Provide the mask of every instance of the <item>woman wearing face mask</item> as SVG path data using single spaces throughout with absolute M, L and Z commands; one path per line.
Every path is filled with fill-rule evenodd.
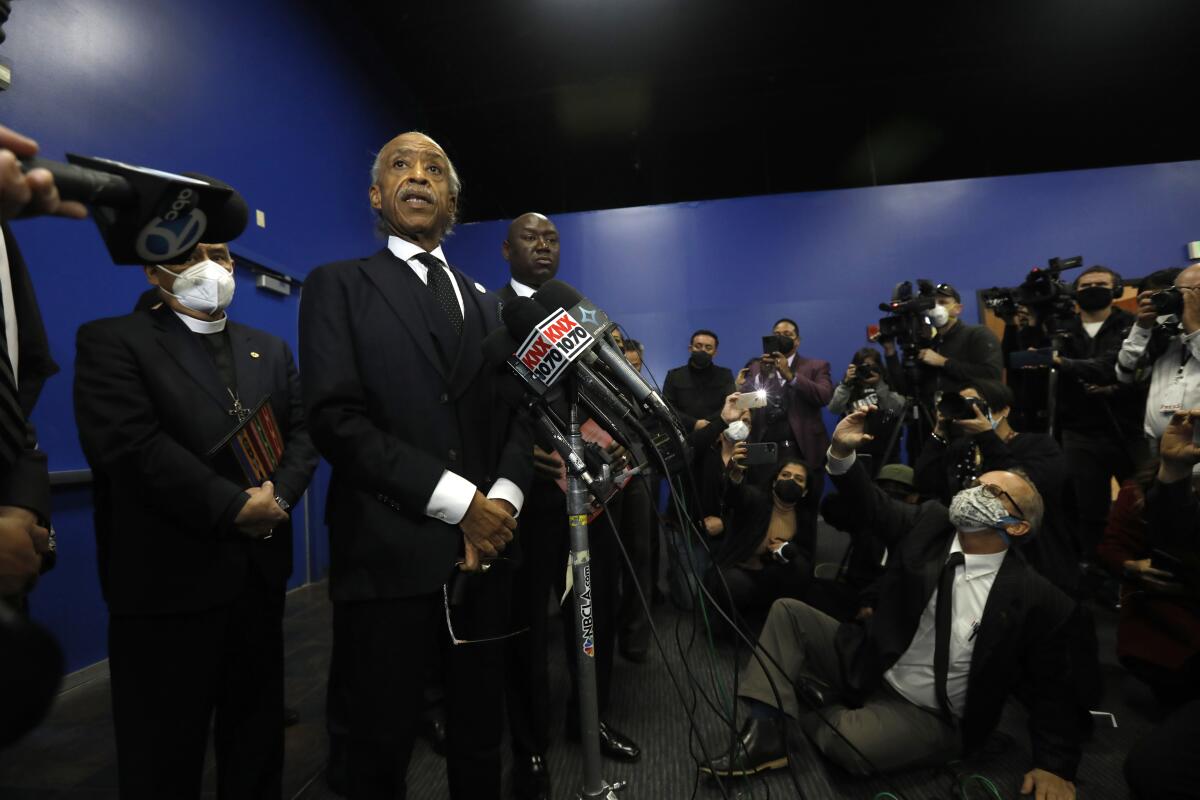
M 916 486 L 923 495 L 937 498 L 947 505 L 954 495 L 986 472 L 1019 468 L 1027 474 L 1046 502 L 1046 517 L 1043 534 L 1028 542 L 1024 552 L 1029 561 L 1051 581 L 1069 593 L 1074 592 L 1078 584 L 1079 549 L 1076 531 L 1070 521 L 1075 517 L 1074 510 L 1064 509 L 1064 501 L 1073 500 L 1073 494 L 1065 491 L 1067 473 L 1065 456 L 1056 441 L 1047 434 L 1016 431 L 1009 422 L 1013 402 L 1011 389 L 998 381 L 976 381 L 960 391 L 959 395 L 968 401 L 973 417 L 966 419 L 947 419 L 943 412 L 947 404 L 939 404 L 936 428 L 923 448 L 914 467 Z
M 781 463 L 770 486 L 758 487 L 745 480 L 745 442 L 733 445 L 726 472 L 725 504 L 727 531 L 714 557 L 715 563 L 707 579 L 707 586 L 720 603 L 733 605 L 726 610 L 752 628 L 758 628 L 774 600 L 785 597 L 803 599 L 811 580 L 814 543 L 808 533 L 811 529 L 809 514 L 802 502 L 807 492 L 808 466 L 791 458 Z

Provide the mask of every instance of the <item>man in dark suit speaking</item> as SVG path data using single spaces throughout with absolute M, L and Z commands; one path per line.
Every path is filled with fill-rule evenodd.
M 460 627 L 468 619 L 490 638 L 505 628 L 508 588 L 503 567 L 469 577 L 465 603 L 444 608 L 444 588 L 457 568 L 476 572 L 501 555 L 511 538 L 532 471 L 530 434 L 499 401 L 493 372 L 484 366 L 481 345 L 486 334 L 501 325 L 498 298 L 448 264 L 440 246 L 454 219 L 461 185 L 443 149 L 425 135 L 411 131 L 388 142 L 376 158 L 369 195 L 389 244 L 371 257 L 320 266 L 307 277 L 301 306 L 300 329 L 305 399 L 314 442 L 333 467 L 327 510 L 331 543 L 335 638 L 344 663 L 349 712 L 348 778 L 350 798 L 404 797 L 407 768 L 419 722 L 427 664 L 449 637 L 448 623 L 458 638 L 473 638 Z M 503 643 L 491 641 L 451 646 L 445 665 L 449 785 L 453 798 L 500 797 Z
M 225 244 L 200 244 L 183 265 L 145 267 L 163 302 L 153 307 L 83 325 L 77 335 L 75 412 L 83 449 L 94 476 L 95 525 L 101 586 L 109 608 L 109 658 L 121 798 L 199 798 L 210 720 L 214 715 L 219 794 L 223 797 L 281 798 L 283 739 L 283 616 L 286 581 L 293 567 L 289 510 L 303 495 L 319 458 L 305 430 L 298 375 L 290 349 L 279 337 L 228 321 L 225 310 L 234 292 L 233 262 Z M 247 471 L 224 439 L 242 424 L 264 426 L 274 445 L 257 451 L 260 476 Z

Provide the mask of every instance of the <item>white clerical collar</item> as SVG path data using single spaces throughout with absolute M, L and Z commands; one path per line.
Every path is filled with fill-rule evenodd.
M 510 286 L 518 296 L 525 297 L 531 297 L 537 290 L 533 287 L 527 285 L 518 281 L 514 277 L 510 281 Z
M 388 249 L 401 260 L 407 262 L 418 255 L 427 252 L 418 245 L 395 236 L 389 236 L 388 243 Z M 443 264 L 449 264 L 440 245 L 428 253 L 441 260 Z
M 221 332 L 225 330 L 226 324 L 228 318 L 225 314 L 219 319 L 209 321 L 195 318 L 181 313 L 172 309 L 173 313 L 193 332 L 201 334 L 212 334 Z

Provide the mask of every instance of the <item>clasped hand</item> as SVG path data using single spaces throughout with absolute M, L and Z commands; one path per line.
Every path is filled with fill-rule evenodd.
M 482 559 L 492 559 L 498 557 L 512 539 L 516 526 L 515 509 L 508 501 L 490 499 L 477 490 L 467 511 L 459 525 L 464 537 L 464 560 L 460 567 L 463 571 L 471 572 L 481 571 Z
M 29 510 L 13 506 L 0 506 L 0 597 L 23 594 L 31 589 L 41 570 L 43 555 L 49 552 L 49 531 L 38 524 L 36 516 Z
M 242 508 L 235 519 L 235 526 L 243 533 L 255 539 L 269 537 L 277 526 L 288 519 L 289 515 L 277 504 L 274 484 L 268 480 L 259 487 L 251 487 L 245 490 L 250 498 Z

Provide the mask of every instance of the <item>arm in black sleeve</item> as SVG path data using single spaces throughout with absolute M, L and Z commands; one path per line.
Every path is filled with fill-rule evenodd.
M 24 448 L 17 454 L 15 462 L 5 469 L 0 470 L 0 506 L 14 506 L 24 508 L 34 513 L 43 525 L 48 525 L 50 518 L 50 494 L 47 455 L 36 448 L 36 433 L 31 423 L 26 423 Z
M 354 351 L 353 312 L 337 266 L 319 268 L 306 277 L 299 322 L 301 359 L 305 372 L 303 390 L 310 434 L 320 453 L 338 470 L 360 487 L 386 496 L 403 506 L 408 513 L 422 516 L 448 464 L 375 425 L 368 412 L 366 392 L 358 372 L 359 355 Z M 531 447 L 524 454 L 528 460 Z
M 831 476 L 838 492 L 846 494 L 849 507 L 853 509 L 853 531 L 864 531 L 881 539 L 890 546 L 902 539 L 911 529 L 924 506 L 915 506 L 893 499 L 872 482 L 864 466 L 856 461 L 845 474 Z
M 319 455 L 308 433 L 304 410 L 300 378 L 291 349 L 284 343 L 282 349 L 283 357 L 286 361 L 289 408 L 288 431 L 282 456 L 273 477 L 277 495 L 291 506 L 295 505 L 303 495 L 308 486 L 319 460 Z
M 967 339 L 964 357 L 949 359 L 942 368 L 947 374 L 957 381 L 964 382 L 979 379 L 1000 380 L 1003 368 L 1003 358 L 999 342 L 987 326 L 968 326 L 966 331 Z
M 1028 703 L 1029 718 L 1028 723 L 1034 767 L 1045 770 L 1067 780 L 1074 780 L 1082 752 L 1081 710 L 1076 701 L 1078 695 L 1073 684 L 1074 671 L 1072 667 L 1071 648 L 1072 636 L 1069 617 L 1058 625 L 1047 624 L 1041 634 L 1033 638 L 1023 655 L 1024 688 L 1021 693 Z M 1052 616 L 1048 609 L 1046 616 Z
M 169 517 L 190 520 L 215 533 L 231 533 L 234 520 L 250 497 L 238 485 L 220 475 L 207 463 L 161 429 L 157 412 L 140 377 L 141 367 L 126 345 L 102 324 L 91 324 L 82 326 L 77 335 L 74 394 L 77 425 L 83 449 L 92 467 L 136 482 L 146 503 Z
M 496 414 L 509 415 L 506 439 L 502 449 L 495 475 L 497 479 L 504 478 L 510 481 L 520 489 L 526 496 L 533 481 L 533 462 L 530 455 L 534 445 L 533 425 L 525 413 L 517 413 L 504 404 L 500 404 Z

